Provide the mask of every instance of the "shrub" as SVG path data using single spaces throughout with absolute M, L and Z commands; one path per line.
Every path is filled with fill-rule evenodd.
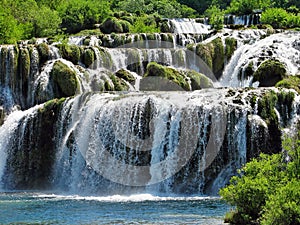
M 275 28 L 286 28 L 288 24 L 288 20 L 289 14 L 284 9 L 280 8 L 269 8 L 271 9 L 267 9 L 264 13 L 263 11 L 261 18 L 261 22 L 265 24 L 268 24 Z

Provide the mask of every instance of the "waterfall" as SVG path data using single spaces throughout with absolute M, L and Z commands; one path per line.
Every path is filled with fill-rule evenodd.
M 171 27 L 174 27 L 174 33 L 183 33 L 200 34 L 208 34 L 210 26 L 197 22 L 193 19 L 188 19 L 182 18 L 184 19 L 170 19 L 169 22 Z
M 284 64 L 286 68 L 289 75 L 295 75 L 299 73 L 299 67 L 300 53 L 299 49 L 295 48 L 294 44 L 298 39 L 300 37 L 293 32 L 285 32 L 272 35 L 263 39 L 247 44 L 240 45 L 240 46 L 235 52 L 231 59 L 228 63 L 225 68 L 222 76 L 220 80 L 220 85 L 227 87 L 243 87 L 256 86 L 252 82 L 252 76 L 244 76 L 244 72 L 250 64 L 254 71 L 258 68 L 261 63 L 267 59 L 273 58 L 278 60 Z

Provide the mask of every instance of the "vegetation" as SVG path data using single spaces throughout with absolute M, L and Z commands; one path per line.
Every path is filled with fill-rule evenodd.
M 212 1 L 204 0 L 99 0 L 95 1 L 89 0 L 3 0 L 0 9 L 0 44 L 12 44 L 22 39 L 28 39 L 42 37 L 56 36 L 61 37 L 61 35 L 78 33 L 84 30 L 92 30 L 96 33 L 95 24 L 102 24 L 104 33 L 147 32 L 151 33 L 160 31 L 160 26 L 163 31 L 167 30 L 165 22 L 162 18 L 187 17 L 191 18 L 196 17 L 209 16 L 211 25 L 217 30 L 222 28 L 225 13 L 242 14 L 248 14 L 259 9 L 263 10 L 262 17 L 262 22 L 274 26 L 274 28 L 292 28 L 300 26 L 300 19 L 299 12 L 300 5 L 299 1 L 294 0 L 290 1 L 285 0 L 265 1 L 241 0 L 227 0 L 225 1 L 217 0 Z M 113 25 L 114 29 L 107 31 Z
M 277 60 L 269 59 L 261 64 L 255 72 L 253 76 L 254 76 L 253 82 L 258 81 L 259 81 L 259 86 L 262 87 L 275 86 L 276 83 L 283 79 L 286 75 L 286 71 L 285 67 L 281 62 Z
M 300 143 L 299 134 L 292 138 L 286 138 L 283 143 L 284 152 L 271 155 L 261 154 L 258 159 L 254 159 L 248 163 L 239 171 L 239 175 L 232 178 L 229 186 L 221 189 L 220 194 L 229 204 L 236 206 L 236 209 L 226 215 L 226 221 L 235 224 L 246 224 L 279 225 L 284 224 L 288 225 L 295 224 L 300 224 L 300 172 Z

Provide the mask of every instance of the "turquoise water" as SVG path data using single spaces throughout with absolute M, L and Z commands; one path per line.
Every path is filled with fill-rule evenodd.
M 229 206 L 217 198 L 207 197 L 159 197 L 148 194 L 143 194 L 127 196 L 121 196 L 117 195 L 104 197 L 70 195 L 60 195 L 40 193 L 13 192 L 13 193 L 2 192 L 0 195 L 0 224 L 96 224 L 204 224 L 222 224 L 222 218 L 229 209 Z

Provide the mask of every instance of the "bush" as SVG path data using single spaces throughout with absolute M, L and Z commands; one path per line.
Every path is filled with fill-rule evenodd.
M 224 20 L 224 11 L 219 8 L 219 6 L 215 5 L 211 5 L 205 12 L 205 13 L 209 18 L 209 23 L 212 27 L 213 28 L 217 30 L 221 30 L 223 28 Z
M 299 171 L 300 167 L 300 150 L 299 133 L 296 137 L 284 139 L 283 146 L 285 152 L 272 155 L 261 154 L 259 159 L 254 159 L 245 165 L 243 169 L 239 172 L 239 176 L 232 177 L 230 185 L 220 190 L 220 195 L 230 204 L 236 206 L 236 211 L 227 215 L 227 222 L 234 224 L 241 224 L 258 223 L 260 220 L 262 225 L 300 224 L 300 175 Z
M 284 9 L 280 8 L 271 8 L 262 13 L 261 20 L 262 23 L 271 25 L 274 28 L 286 28 L 287 26 L 288 19 L 289 15 Z
M 282 80 L 278 82 L 275 86 L 276 87 L 280 87 L 284 88 L 293 89 L 297 91 L 299 94 L 300 92 L 300 78 L 299 74 L 298 76 L 293 76 L 291 75 Z

